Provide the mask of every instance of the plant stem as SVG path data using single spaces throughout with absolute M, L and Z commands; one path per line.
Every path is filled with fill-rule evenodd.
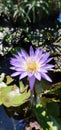
M 34 89 L 34 102 L 36 106 L 37 103 L 37 94 L 35 86 L 34 87 L 33 91 Z

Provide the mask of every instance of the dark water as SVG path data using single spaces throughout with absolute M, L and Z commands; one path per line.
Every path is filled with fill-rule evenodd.
M 0 106 L 0 130 L 25 130 L 25 127 L 24 122 L 23 124 L 21 120 L 17 120 L 12 118 L 8 116 L 3 106 Z

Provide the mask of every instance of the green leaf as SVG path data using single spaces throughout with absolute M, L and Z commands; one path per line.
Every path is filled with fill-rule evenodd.
M 47 103 L 46 107 L 49 114 L 55 117 L 59 117 L 60 113 L 60 109 L 58 103 L 56 102 L 51 102 Z
M 0 88 L 8 86 L 3 82 L 0 83 Z
M 42 104 L 37 104 L 34 108 L 33 110 L 36 117 L 39 123 L 43 129 L 44 130 L 49 130 L 49 125 L 47 123 L 47 119 L 46 112 L 43 107 Z
M 6 84 L 8 85 L 13 82 L 12 76 L 11 78 L 8 74 L 6 77 Z
M 24 89 L 26 90 L 22 93 L 21 93 L 19 88 L 18 87 L 14 85 L 15 86 L 8 86 L 5 88 L 3 90 L 1 94 L 2 96 L 2 104 L 6 106 L 7 107 L 14 106 L 15 107 L 23 104 L 29 100 L 30 94 L 30 89 L 27 93 L 27 89 Z M 27 86 L 23 86 L 26 88 L 27 88 Z
M 4 85 L 6 84 L 3 82 L 1 83 L 0 84 L 0 106 L 2 103 L 2 92 L 5 87 L 8 87 Z
M 61 125 L 51 116 L 49 116 L 49 121 L 47 122 L 50 128 L 50 130 L 61 130 Z
M 57 83 L 52 85 L 52 87 L 53 87 L 49 93 L 54 94 L 54 92 L 57 92 L 61 87 L 61 82 L 59 82 Z
M 57 119 L 54 119 L 51 115 L 47 115 L 46 111 L 45 110 L 42 105 L 43 104 L 36 104 L 38 105 L 34 106 L 33 110 L 36 117 L 43 130 L 61 130 L 61 126 L 60 125 L 56 120 Z
M 2 105 L 2 98 L 0 94 L 0 105 Z
M 25 87 L 22 81 L 19 81 L 20 92 L 22 93 L 29 87 L 27 86 Z
M 47 98 L 47 100 L 58 102 L 60 102 L 61 92 L 60 93 L 61 86 L 61 82 L 58 82 L 58 83 L 51 85 L 51 87 L 48 91 L 44 91 L 43 96 L 43 97 Z

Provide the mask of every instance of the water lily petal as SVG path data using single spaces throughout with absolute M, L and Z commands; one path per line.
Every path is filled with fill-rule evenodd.
M 50 62 L 53 58 L 50 58 L 46 60 L 46 63 Z
M 13 77 L 21 74 L 21 72 L 16 72 L 10 75 Z
M 19 78 L 20 79 L 21 79 L 27 76 L 27 72 L 22 72 L 22 73 Z
M 50 56 L 50 52 L 48 52 L 44 54 L 43 55 L 41 63 L 45 63 L 49 56 Z
M 40 82 L 41 78 L 41 74 L 37 72 L 34 74 L 34 75 L 36 79 L 38 79 Z
M 52 82 L 51 78 L 47 75 L 48 74 L 43 73 L 40 75 L 45 79 L 50 82 Z
M 34 55 L 34 51 L 32 46 L 30 46 L 30 56 L 33 56 Z
M 10 67 L 10 69 L 15 70 L 15 67 Z
M 21 57 L 22 57 L 21 52 L 18 52 L 18 56 Z
M 21 53 L 24 58 L 27 59 L 29 56 L 25 50 L 21 49 Z
M 37 58 L 39 58 L 39 60 L 42 54 L 42 49 L 41 51 L 38 47 L 35 52 L 36 59 Z
M 42 73 L 47 73 L 47 70 L 43 67 L 41 68 L 39 69 L 41 70 L 38 70 L 39 73 L 44 72 Z
M 46 70 L 53 70 L 54 65 L 48 64 L 44 66 Z

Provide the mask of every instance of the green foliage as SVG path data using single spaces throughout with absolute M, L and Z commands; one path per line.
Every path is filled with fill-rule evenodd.
M 20 48 L 21 43 L 18 42 L 20 41 L 23 29 L 20 28 L 9 28 L 9 27 L 2 27 L 2 26 L 0 26 L 0 36 L 1 38 L 0 39 L 1 39 L 1 43 L 0 43 L 0 55 L 3 56 L 7 54 L 11 51 L 12 53 L 16 53 Z M 24 29 L 25 30 L 25 29 Z M 19 45 L 18 44 L 19 44 Z M 17 45 L 18 45 L 18 46 Z
M 52 102 L 52 105 L 51 106 L 54 112 L 54 106 L 53 108 L 52 106 L 53 105 L 57 105 L 57 110 L 56 114 L 58 111 L 58 104 L 56 104 L 61 102 L 61 92 L 60 94 L 61 88 L 61 82 L 59 82 L 50 86 L 49 91 L 47 88 L 43 93 L 41 98 L 41 102 L 46 108 L 46 104 L 48 106 L 47 104 L 51 104 Z M 54 114 L 53 112 L 52 114 Z M 46 85 L 45 84 L 45 86 L 46 86 Z
M 55 118 L 52 118 L 54 117 L 49 114 L 50 115 L 48 115 L 45 110 L 41 104 L 37 104 L 34 108 L 33 110 L 39 123 L 43 130 L 60 130 L 61 128 L 60 124 L 59 124 Z
M 2 90 L 1 96 L 2 94 L 1 101 L 2 99 L 2 104 L 6 106 L 6 107 L 15 106 L 13 107 L 19 106 L 23 104 L 28 101 L 28 99 L 30 95 L 30 91 L 27 92 L 26 87 L 23 93 L 21 92 L 20 91 L 18 87 L 14 86 L 9 86 L 5 88 Z
M 21 105 L 28 101 L 30 97 L 30 90 L 28 91 L 27 92 L 28 86 L 24 86 L 24 85 L 21 81 L 19 85 L 20 88 L 18 88 L 18 86 L 14 85 L 16 84 L 9 86 L 9 84 L 13 82 L 13 79 L 9 77 L 11 76 L 9 76 L 5 77 L 7 78 L 6 83 L 5 83 L 2 81 L 1 80 L 0 87 L 0 106 L 2 104 L 6 106 L 7 107 L 13 106 L 16 107 Z
M 46 106 L 48 114 L 52 115 L 52 116 L 57 118 L 58 117 L 60 116 L 60 110 L 58 104 L 58 103 L 52 101 L 46 104 L 48 105 Z M 56 109 L 55 110 L 55 108 L 56 108 Z
M 48 91 L 44 94 L 43 95 L 48 98 L 50 97 L 52 101 L 53 101 L 57 102 L 58 100 L 58 103 L 61 98 L 60 99 L 61 92 L 60 94 L 61 86 L 61 82 L 59 82 L 57 83 L 52 85 L 49 91 Z
M 42 18 L 44 18 L 45 15 L 46 17 L 46 14 L 50 14 L 50 12 L 54 13 L 52 12 L 58 10 L 59 10 L 60 7 L 59 6 L 60 4 L 58 0 L 57 1 L 49 0 L 46 2 L 46 0 L 31 0 L 27 1 L 29 0 L 22 1 L 24 0 L 19 1 L 7 0 L 2 1 L 4 0 L 1 0 L 0 3 L 0 14 L 4 13 L 3 14 L 3 16 L 7 16 L 4 18 L 8 21 L 12 20 L 10 21 L 14 23 L 19 20 L 17 19 L 19 18 L 22 25 L 23 22 L 23 24 L 27 22 L 27 21 L 30 22 L 34 23 L 38 22 L 38 23 L 40 22 Z M 55 8 L 52 6 L 55 5 Z M 53 8 L 53 11 L 52 10 Z

